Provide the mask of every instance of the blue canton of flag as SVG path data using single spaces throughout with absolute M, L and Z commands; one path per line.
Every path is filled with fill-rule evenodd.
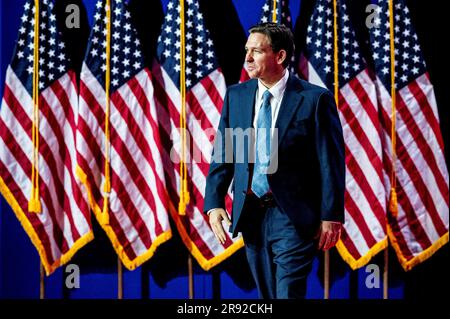
M 56 17 L 53 11 L 54 4 L 50 1 L 44 0 L 39 20 L 39 90 L 46 88 L 51 82 L 61 77 L 64 73 L 68 71 L 69 64 L 69 60 L 65 52 L 65 45 L 61 38 L 60 32 L 57 30 Z M 32 89 L 32 81 L 34 52 L 34 27 L 35 23 L 34 18 L 35 8 L 32 1 L 28 1 L 24 6 L 24 12 L 21 18 L 21 26 L 19 29 L 19 36 L 16 45 L 16 53 L 11 63 L 12 68 L 31 95 Z
M 400 89 L 420 75 L 426 72 L 426 65 L 419 46 L 418 39 L 411 22 L 409 15 L 409 9 L 401 3 L 395 3 L 394 25 L 395 69 L 395 83 L 396 89 Z M 381 0 L 377 9 L 377 16 L 374 27 L 370 33 L 373 52 L 372 56 L 375 63 L 375 70 L 380 79 L 388 90 L 391 88 L 390 41 L 389 5 L 387 0 Z
M 131 23 L 131 15 L 125 8 L 122 0 L 111 1 L 111 17 L 112 21 L 111 28 L 111 68 L 110 72 L 111 86 L 112 91 L 123 85 L 128 80 L 142 70 L 144 66 L 144 59 L 142 55 L 141 46 L 135 28 Z M 86 54 L 85 61 L 91 71 L 104 88 L 105 83 L 106 61 L 106 48 L 107 42 L 106 38 L 107 30 L 107 18 L 105 13 L 108 8 L 99 0 L 96 5 L 97 10 L 94 16 L 95 21 L 92 30 Z
M 208 31 L 205 27 L 202 13 L 200 12 L 198 1 L 186 0 L 185 27 L 186 85 L 187 91 L 189 89 L 214 70 L 218 68 L 218 64 L 214 53 L 213 44 Z M 158 39 L 157 56 L 159 62 L 169 75 L 174 83 L 179 87 L 180 69 L 180 5 L 173 1 L 169 1 L 167 8 L 167 13 L 161 30 L 161 34 Z
M 310 63 L 313 65 L 316 71 L 326 86 L 332 90 L 334 83 L 334 53 L 333 51 L 334 41 L 333 12 L 330 0 L 319 0 L 307 29 L 306 46 L 305 54 Z M 346 12 L 346 4 L 343 3 L 339 6 L 340 10 L 337 20 L 338 26 L 338 35 L 339 87 L 343 86 L 351 79 L 367 67 L 362 57 L 360 49 L 352 26 L 349 17 Z
M 274 22 L 273 17 L 274 2 L 276 2 L 276 23 L 286 25 L 290 29 L 292 29 L 292 23 L 291 16 L 289 8 L 289 0 L 267 0 L 265 4 L 263 5 L 262 10 L 260 21 L 262 23 L 270 22 Z

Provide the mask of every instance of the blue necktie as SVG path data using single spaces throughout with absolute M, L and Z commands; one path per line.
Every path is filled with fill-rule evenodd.
M 272 119 L 271 110 L 270 99 L 272 95 L 267 89 L 263 95 L 263 101 L 258 114 L 256 133 L 256 145 L 255 149 L 256 153 L 256 159 L 254 167 L 251 189 L 259 198 L 269 191 L 269 187 L 266 173 L 269 165 L 270 153 L 271 147 L 270 142 L 271 136 L 270 132 Z

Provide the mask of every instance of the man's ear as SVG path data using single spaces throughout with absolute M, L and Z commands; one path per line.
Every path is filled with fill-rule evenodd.
M 281 49 L 277 54 L 277 63 L 279 64 L 283 64 L 283 63 L 286 59 L 287 58 L 287 54 L 285 50 Z

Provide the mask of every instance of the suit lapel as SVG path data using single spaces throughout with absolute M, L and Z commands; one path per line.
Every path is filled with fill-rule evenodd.
M 251 80 L 246 82 L 245 81 L 246 88 L 240 91 L 240 106 L 238 110 L 240 114 L 241 122 L 241 128 L 244 130 L 253 126 L 254 108 L 255 100 L 257 85 L 257 80 Z
M 286 132 L 288 126 L 291 120 L 297 109 L 300 104 L 303 97 L 300 93 L 302 89 L 300 82 L 294 76 L 290 75 L 287 84 L 283 99 L 281 104 L 278 116 L 275 127 L 278 129 L 278 140 L 280 144 Z

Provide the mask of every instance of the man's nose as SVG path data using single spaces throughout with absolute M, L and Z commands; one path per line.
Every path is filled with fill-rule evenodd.
M 253 57 L 251 52 L 247 52 L 245 57 L 245 61 L 250 62 L 253 60 Z

